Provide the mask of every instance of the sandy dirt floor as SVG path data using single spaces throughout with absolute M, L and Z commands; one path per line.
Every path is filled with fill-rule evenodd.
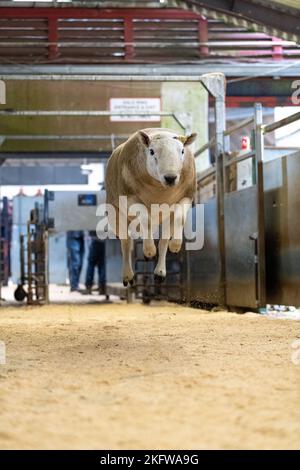
M 300 322 L 265 318 L 255 314 L 211 313 L 170 304 L 150 306 L 117 304 L 81 305 L 72 304 L 37 307 L 0 307 L 0 340 L 5 342 L 7 355 L 6 364 L 0 366 L 0 449 L 51 449 L 55 448 L 80 449 L 134 449 L 197 449 L 300 448 L 300 366 L 293 363 L 291 359 L 293 341 L 300 337 Z

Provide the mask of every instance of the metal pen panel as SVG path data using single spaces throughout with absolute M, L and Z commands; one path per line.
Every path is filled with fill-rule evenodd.
M 219 246 L 218 218 L 216 198 L 213 198 L 204 203 L 204 245 L 202 249 L 196 251 L 186 252 L 185 255 L 189 257 L 187 265 L 189 266 L 190 273 L 189 276 L 189 284 L 186 288 L 187 292 L 187 298 L 194 303 L 205 304 L 222 304 L 224 301 L 224 291 L 222 281 L 221 258 Z M 201 210 L 197 206 L 192 211 Z
M 226 215 L 225 220 L 225 241 L 226 263 L 226 301 L 227 305 L 244 307 L 251 307 L 256 308 L 258 295 L 257 288 L 257 276 L 256 271 L 257 255 L 255 251 L 255 247 L 257 239 L 257 189 L 255 185 L 251 187 L 238 191 L 225 194 L 224 206 Z
M 265 192 L 265 216 L 266 238 L 266 279 L 267 303 L 274 304 L 300 306 L 300 225 L 299 221 L 300 205 L 300 191 L 298 182 L 300 177 L 300 153 L 267 162 L 264 166 Z

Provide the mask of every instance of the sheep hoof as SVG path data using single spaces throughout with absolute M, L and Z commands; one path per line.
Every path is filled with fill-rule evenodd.
M 158 283 L 162 283 L 165 279 L 165 276 L 160 275 L 156 274 L 154 276 L 154 281 Z
M 172 239 L 169 241 L 169 245 L 168 245 L 170 252 L 174 253 L 178 253 L 181 249 L 182 244 L 182 240 L 176 239 Z
M 144 255 L 147 259 L 151 259 L 155 257 L 157 252 L 156 247 L 154 243 L 153 244 L 149 243 L 144 243 L 143 247 L 143 251 Z
M 146 261 L 150 261 L 154 259 L 156 257 L 152 256 L 147 257 L 144 253 L 144 260 Z
M 134 277 L 133 277 L 130 279 L 127 277 L 123 279 L 123 283 L 124 287 L 127 287 L 128 285 L 133 286 L 134 284 Z

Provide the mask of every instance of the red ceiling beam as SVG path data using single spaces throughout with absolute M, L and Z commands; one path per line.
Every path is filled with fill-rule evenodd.
M 247 97 L 243 96 L 226 96 L 226 107 L 231 108 L 241 108 L 252 107 L 255 102 L 259 101 L 264 107 L 268 107 L 273 108 L 277 106 L 296 106 L 292 102 L 291 97 L 283 96 L 261 96 L 257 97 L 251 96 Z M 212 102 L 210 104 L 212 107 Z
M 32 8 L 16 7 L 12 8 L 6 7 L 0 7 L 0 18 L 61 18 L 70 18 L 79 19 L 83 18 L 94 19 L 94 18 L 99 19 L 136 18 L 159 19 L 199 19 L 201 15 L 191 12 L 179 9 L 142 8 L 112 9 L 71 8 Z

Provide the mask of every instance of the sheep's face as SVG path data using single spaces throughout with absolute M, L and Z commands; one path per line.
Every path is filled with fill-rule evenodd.
M 174 187 L 179 183 L 185 157 L 185 151 L 187 146 L 193 143 L 196 138 L 197 134 L 192 134 L 189 136 L 156 136 L 152 138 L 143 131 L 140 131 L 140 135 L 145 146 L 146 166 L 148 173 L 165 187 Z

